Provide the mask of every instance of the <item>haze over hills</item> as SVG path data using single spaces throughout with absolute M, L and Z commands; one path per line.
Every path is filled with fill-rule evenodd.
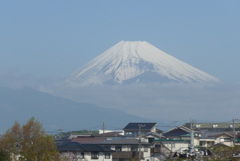
M 16 120 L 21 123 L 25 123 L 29 118 L 34 117 L 43 123 L 44 127 L 48 130 L 53 130 L 64 129 L 64 131 L 69 130 L 76 130 L 87 129 L 91 130 L 100 129 L 103 121 L 104 121 L 106 126 L 111 126 L 116 128 L 120 128 L 124 126 L 129 122 L 134 121 L 149 121 L 148 119 L 128 114 L 120 110 L 114 109 L 104 108 L 93 104 L 87 103 L 80 103 L 76 102 L 66 99 L 58 97 L 29 88 L 17 89 L 11 89 L 3 87 L 0 87 L 0 132 L 4 131 L 11 127 Z
M 79 69 L 68 76 L 65 81 L 68 85 L 73 86 L 82 86 L 90 84 L 126 84 L 140 82 L 156 82 L 160 83 L 171 82 L 181 82 L 188 83 L 199 82 L 201 83 L 220 82 L 220 80 L 206 73 L 187 64 L 160 50 L 147 42 L 143 41 L 121 41 L 97 57 L 92 60 L 84 66 Z

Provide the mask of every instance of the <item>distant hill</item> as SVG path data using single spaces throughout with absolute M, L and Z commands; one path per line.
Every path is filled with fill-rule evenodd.
M 142 118 L 137 116 L 131 115 L 119 110 L 100 107 L 96 105 L 87 103 L 79 103 L 66 99 L 58 97 L 29 88 L 19 89 L 15 90 L 3 87 L 0 87 L 0 132 L 10 128 L 13 124 L 15 120 L 21 123 L 25 123 L 30 117 L 34 117 L 43 123 L 44 127 L 48 130 L 54 130 L 63 129 L 64 131 L 75 130 L 80 130 L 85 129 L 89 130 L 100 129 L 103 121 L 104 121 L 106 128 L 113 129 L 113 128 L 120 129 L 124 127 L 128 122 L 141 121 L 149 121 L 148 119 Z

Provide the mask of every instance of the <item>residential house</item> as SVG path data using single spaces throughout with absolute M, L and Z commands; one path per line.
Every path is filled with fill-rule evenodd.
M 240 123 L 208 123 L 193 123 L 192 126 L 193 129 L 199 131 L 201 135 L 202 138 L 210 138 L 211 136 L 220 134 L 225 133 L 231 133 L 237 135 L 237 134 L 240 130 Z M 187 123 L 182 126 L 184 126 L 188 128 L 191 126 L 190 123 Z
M 230 147 L 233 147 L 234 145 L 234 141 L 233 143 L 234 137 L 232 133 L 223 133 L 221 134 L 214 135 L 211 137 L 215 138 L 215 140 L 214 144 L 222 144 L 226 145 Z
M 208 130 L 206 131 L 213 132 L 219 132 L 221 133 L 226 132 L 230 133 L 228 132 L 233 132 L 233 127 L 235 130 L 236 131 L 240 131 L 240 123 L 192 123 L 192 125 L 193 129 L 197 129 L 201 131 Z M 191 123 L 186 123 L 182 126 L 184 126 L 188 128 L 192 127 L 191 126 Z
M 145 138 L 146 141 L 147 139 L 149 143 L 151 143 L 156 139 L 161 139 L 166 138 L 160 133 L 156 133 L 150 132 L 152 133 L 149 133 L 145 135 L 141 136 L 141 138 Z
M 237 134 L 237 132 L 240 131 L 240 123 L 193 123 L 192 126 L 194 129 L 199 131 L 201 135 L 201 137 L 199 141 L 201 146 L 208 147 L 209 147 L 215 144 L 224 144 L 228 146 L 233 146 L 234 135 L 234 131 L 236 136 Z M 190 127 L 192 125 L 189 123 L 187 123 L 183 125 L 186 127 Z
M 180 127 L 175 127 L 164 133 L 163 132 L 163 136 L 164 136 L 169 139 L 181 139 L 182 134 L 183 135 L 190 134 L 191 131 L 192 130 L 184 126 L 178 126 Z
M 200 138 L 199 141 L 199 145 L 207 148 L 214 145 L 215 143 L 215 138 L 213 137 L 209 137 L 207 138 Z
M 173 153 L 177 152 L 178 153 L 182 153 L 189 148 L 190 142 L 190 140 L 176 139 L 158 139 L 154 140 L 154 142 L 155 144 L 160 143 L 165 147 L 171 151 L 171 153 Z
M 151 157 L 154 158 L 154 161 L 161 161 L 165 160 L 170 157 L 172 153 L 170 149 L 166 147 L 163 143 L 159 142 L 155 141 L 157 142 L 154 142 L 152 146 L 154 146 L 151 149 Z
M 129 161 L 132 159 L 139 159 L 139 158 L 144 161 L 150 161 L 151 157 L 150 144 L 149 143 L 144 141 L 145 140 L 133 139 L 127 138 L 129 139 L 119 139 L 109 140 L 102 143 L 100 144 L 115 151 L 112 155 L 113 155 L 113 161 Z
M 157 131 L 158 131 L 156 127 L 157 123 L 155 122 L 148 123 L 144 122 L 130 122 L 132 123 L 128 123 L 123 129 L 124 133 L 126 137 L 138 137 L 139 135 L 142 136 L 140 135 L 145 135 L 149 133 L 157 133 Z
M 108 148 L 102 146 L 98 144 L 82 144 L 75 142 L 71 142 L 66 144 L 58 146 L 57 148 L 58 150 L 61 154 L 63 158 L 74 161 L 81 161 L 85 160 L 89 161 L 93 160 L 94 161 L 101 161 L 103 160 L 108 161 L 112 161 L 112 154 L 114 151 Z
M 178 126 L 180 127 L 175 127 L 171 129 L 162 135 L 167 138 L 165 139 L 181 140 L 190 140 L 190 137 L 191 129 L 188 128 L 184 126 Z M 196 130 L 194 130 L 194 145 L 199 145 L 199 139 L 201 136 L 200 132 Z
M 162 135 L 166 138 L 164 139 L 155 139 L 154 141 L 155 143 L 160 142 L 166 147 L 173 153 L 177 152 L 179 153 L 183 153 L 184 151 L 185 150 L 189 148 L 191 137 L 190 132 L 191 134 L 191 129 L 188 128 L 184 126 L 178 126 L 180 127 L 175 127 L 171 129 L 167 132 Z M 199 144 L 199 136 L 200 136 L 198 131 L 195 131 L 194 136 L 194 146 L 200 145 Z

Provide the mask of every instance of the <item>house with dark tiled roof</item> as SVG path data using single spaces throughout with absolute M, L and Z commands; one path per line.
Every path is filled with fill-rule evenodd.
M 73 142 L 77 142 L 81 144 L 98 144 L 103 142 L 107 139 L 106 138 L 102 138 L 88 137 L 76 137 L 78 138 L 74 138 L 70 141 Z
M 71 142 L 66 144 L 58 146 L 57 148 L 60 153 L 61 153 L 62 157 L 68 160 L 80 161 L 85 160 L 92 161 L 101 161 L 103 160 L 108 161 L 112 161 L 112 154 L 114 151 L 106 147 L 104 147 L 98 144 L 82 144 L 75 142 Z
M 60 139 L 55 139 L 54 141 L 57 146 L 58 146 L 71 142 L 71 141 L 72 140 L 67 137 L 63 137 Z
M 163 134 L 166 138 L 173 139 L 181 139 L 182 134 L 183 135 L 190 134 L 191 130 L 189 128 L 182 126 L 178 126 L 180 127 L 175 127 L 171 129 Z
M 235 144 L 233 143 L 234 137 L 234 130 L 237 134 L 238 131 L 240 131 L 240 123 L 199 123 L 192 123 L 192 128 L 199 131 L 201 135 L 200 141 L 200 145 L 206 147 L 213 146 L 211 145 L 218 144 L 224 144 L 228 146 L 232 146 Z M 191 124 L 190 123 L 186 123 L 182 126 L 188 127 L 187 128 L 191 126 Z
M 214 144 L 220 144 L 218 143 L 223 144 L 224 144 L 230 147 L 233 147 L 234 145 L 233 139 L 234 141 L 234 135 L 231 133 L 220 133 L 222 134 L 213 135 L 210 137 L 215 138 L 215 140 Z
M 139 158 L 143 161 L 150 161 L 151 156 L 151 152 L 150 148 L 151 144 L 142 140 L 136 139 L 124 138 L 126 139 L 118 139 L 108 140 L 100 144 L 115 151 L 112 155 L 114 161 L 120 161 L 124 160 L 128 161 L 132 159 L 139 159 Z
M 146 123 L 148 122 L 130 122 L 132 123 L 128 123 L 123 129 L 125 136 L 137 137 L 137 136 L 141 135 L 145 135 L 149 133 L 155 133 L 157 132 L 157 128 L 156 127 L 157 123 L 155 122 Z
M 156 143 L 160 143 L 164 145 L 166 147 L 173 153 L 178 152 L 176 153 L 181 153 L 185 150 L 188 149 L 190 143 L 191 135 L 190 137 L 191 129 L 188 128 L 184 126 L 178 126 L 180 127 L 175 127 L 164 133 L 163 136 L 166 138 L 159 139 L 155 139 L 154 141 L 155 145 Z M 199 132 L 197 131 L 195 131 L 194 136 L 194 146 L 200 145 L 199 144 Z

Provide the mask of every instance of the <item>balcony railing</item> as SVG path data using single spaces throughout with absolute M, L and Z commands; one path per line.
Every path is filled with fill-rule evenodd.
M 112 155 L 113 159 L 126 159 L 135 158 L 139 158 L 139 154 L 140 156 L 140 158 L 143 159 L 143 152 L 140 152 L 140 155 L 139 152 L 132 152 L 126 151 L 122 151 L 120 152 L 114 152 Z

